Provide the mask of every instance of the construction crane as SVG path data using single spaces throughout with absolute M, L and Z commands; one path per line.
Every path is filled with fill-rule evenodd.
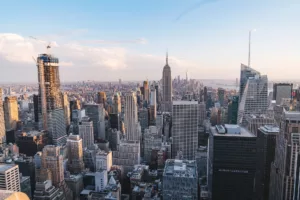
M 29 36 L 29 38 L 30 38 L 43 43 L 48 45 L 45 46 L 47 50 L 47 54 L 50 55 L 50 50 L 52 42 L 48 42 L 43 40 L 38 39 L 32 36 Z

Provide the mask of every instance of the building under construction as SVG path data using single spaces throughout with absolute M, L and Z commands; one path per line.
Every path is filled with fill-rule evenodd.
M 66 143 L 66 127 L 64 115 L 63 101 L 60 88 L 59 69 L 59 59 L 49 54 L 40 54 L 37 59 L 38 75 L 39 86 L 38 105 L 38 120 L 40 129 L 48 130 L 50 139 L 54 145 L 62 145 Z

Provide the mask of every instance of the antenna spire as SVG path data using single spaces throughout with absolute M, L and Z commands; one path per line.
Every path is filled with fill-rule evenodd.
M 168 65 L 168 51 L 167 49 L 166 56 L 166 65 Z

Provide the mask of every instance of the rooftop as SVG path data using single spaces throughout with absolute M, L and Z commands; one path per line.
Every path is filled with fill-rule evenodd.
M 272 125 L 263 125 L 265 126 L 261 126 L 259 129 L 263 131 L 264 133 L 268 134 L 275 133 L 279 133 L 280 130 L 278 126 Z
M 193 105 L 198 104 L 198 101 L 173 101 L 173 105 Z
M 211 129 L 211 133 L 215 136 L 236 137 L 255 137 L 255 135 L 251 133 L 251 132 L 244 128 L 237 125 L 229 124 L 225 124 L 224 126 L 220 125 L 209 128 Z
M 287 120 L 300 120 L 300 112 L 298 111 L 288 111 L 284 110 L 284 118 Z
M 166 176 L 182 177 L 189 178 L 195 178 L 197 174 L 196 169 L 196 162 L 193 160 L 182 160 L 172 159 L 168 159 L 166 162 L 163 175 Z
M 16 166 L 17 165 L 7 164 L 0 164 L 0 172 L 4 172 Z

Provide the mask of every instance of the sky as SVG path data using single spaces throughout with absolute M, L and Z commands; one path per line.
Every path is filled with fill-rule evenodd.
M 149 1 L 133 0 L 103 0 L 99 1 L 59 0 L 44 1 L 30 0 L 25 1 L 9 0 L 1 2 L 0 23 L 0 82 L 37 82 L 37 69 L 34 61 L 39 53 L 47 53 L 46 46 L 50 43 L 52 47 L 49 52 L 60 59 L 60 78 L 62 82 L 88 80 L 102 81 L 135 80 L 156 80 L 161 79 L 167 50 L 173 77 L 178 76 L 185 77 L 186 71 L 191 79 L 235 79 L 239 77 L 241 63 L 248 63 L 248 38 L 249 30 L 256 29 L 252 34 L 251 51 L 251 66 L 263 74 L 267 74 L 270 80 L 289 79 L 299 80 L 300 68 L 300 0 L 167 0 L 153 0 Z

